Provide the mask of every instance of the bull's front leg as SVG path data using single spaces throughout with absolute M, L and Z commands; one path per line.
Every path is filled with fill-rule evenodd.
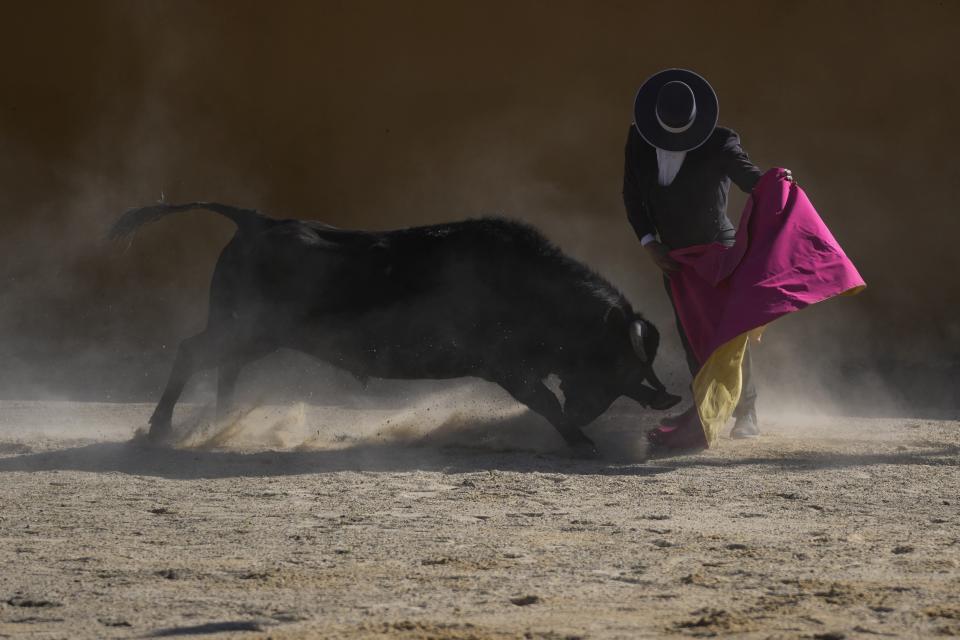
M 554 393 L 539 380 L 534 378 L 511 377 L 500 381 L 500 385 L 504 388 L 518 401 L 545 418 L 554 426 L 569 446 L 573 448 L 580 454 L 590 457 L 594 457 L 598 455 L 595 445 L 592 440 L 581 431 L 580 427 L 588 423 L 566 414 Z

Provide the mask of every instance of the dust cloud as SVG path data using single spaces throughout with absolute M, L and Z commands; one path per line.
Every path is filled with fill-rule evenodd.
M 570 455 L 564 441 L 548 422 L 510 399 L 500 388 L 488 383 L 460 381 L 453 383 L 418 383 L 412 389 L 407 385 L 398 385 L 394 390 L 381 390 L 365 398 L 361 396 L 331 404 L 247 402 L 245 406 L 220 419 L 214 418 L 211 405 L 191 405 L 180 411 L 171 445 L 179 449 L 253 451 L 267 450 L 330 451 L 341 449 L 370 450 L 397 445 L 422 449 L 424 457 L 432 451 L 448 449 L 493 452 L 525 452 L 537 454 Z M 645 461 L 647 452 L 640 422 L 629 413 L 615 411 L 600 420 L 596 433 L 598 445 L 610 458 L 623 462 Z M 142 430 L 137 437 L 145 438 Z
M 634 90 L 648 74 L 667 66 L 690 66 L 711 79 L 720 95 L 721 122 L 738 130 L 759 166 L 789 165 L 871 287 L 861 296 L 831 302 L 775 324 L 756 353 L 762 412 L 824 410 L 850 413 L 956 415 L 960 352 L 955 209 L 960 181 L 944 140 L 957 139 L 960 86 L 950 69 L 959 8 L 951 3 L 727 4 L 554 3 L 548 13 L 531 3 L 285 3 L 282 7 L 221 1 L 196 4 L 100 1 L 73 5 L 34 3 L 10 8 L 0 45 L 4 92 L 0 110 L 0 213 L 3 217 L 0 328 L 0 397 L 142 402 L 157 398 L 178 341 L 202 328 L 211 267 L 232 229 L 215 215 L 187 214 L 150 227 L 127 249 L 103 242 L 106 228 L 125 208 L 158 200 L 217 200 L 260 208 L 276 216 L 314 218 L 343 227 L 390 228 L 496 213 L 526 220 L 624 289 L 636 308 L 658 323 L 666 339 L 658 367 L 674 391 L 688 384 L 670 310 L 656 274 L 629 231 L 620 199 L 622 152 Z M 362 398 L 376 393 L 328 368 L 285 357 L 264 362 L 248 374 L 248 394 L 265 406 Z M 309 447 L 308 417 L 269 436 Z M 426 420 L 416 387 L 391 408 Z M 194 381 L 187 398 L 210 400 L 210 375 Z M 464 414 L 448 411 L 445 419 L 424 422 L 443 433 Z M 301 410 L 279 410 L 278 425 Z M 240 420 L 271 422 L 255 411 Z M 228 439 L 251 433 L 246 425 Z

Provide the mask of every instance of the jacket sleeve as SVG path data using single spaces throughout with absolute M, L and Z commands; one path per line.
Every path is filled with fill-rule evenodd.
M 631 124 L 625 148 L 625 160 L 623 186 L 622 195 L 628 219 L 639 240 L 648 234 L 656 235 L 657 231 L 649 215 L 646 204 L 634 171 L 636 151 L 639 135 Z
M 751 160 L 740 144 L 740 137 L 732 130 L 723 147 L 723 157 L 727 174 L 738 187 L 747 194 L 751 193 L 754 187 L 763 173 Z

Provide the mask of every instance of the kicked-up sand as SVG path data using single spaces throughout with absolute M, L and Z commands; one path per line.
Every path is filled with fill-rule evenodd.
M 715 449 L 695 455 L 646 459 L 644 435 L 659 416 L 620 401 L 587 431 L 604 452 L 601 460 L 570 459 L 550 426 L 507 401 L 492 402 L 458 390 L 398 408 L 351 409 L 302 405 L 261 407 L 213 425 L 198 406 L 178 412 L 176 441 L 165 447 L 148 446 L 138 434 L 152 408 L 144 404 L 0 402 L 0 638 L 63 638 L 237 637 L 242 638 L 641 638 L 645 637 L 850 638 L 950 636 L 960 632 L 960 422 L 907 419 L 785 418 L 765 421 L 763 437 L 749 441 L 721 440 Z

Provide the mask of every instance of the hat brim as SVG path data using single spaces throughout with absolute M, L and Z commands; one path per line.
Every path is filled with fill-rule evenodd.
M 690 151 L 702 145 L 710 136 L 717 124 L 718 118 L 718 99 L 711 85 L 701 76 L 691 71 L 683 69 L 667 69 L 652 76 L 643 83 L 637 93 L 634 104 L 634 123 L 641 137 L 652 146 L 668 151 Z M 680 81 L 686 83 L 693 92 L 696 105 L 696 113 L 694 121 L 688 129 L 677 133 L 668 131 L 661 126 L 656 115 L 656 107 L 659 91 L 667 82 Z

